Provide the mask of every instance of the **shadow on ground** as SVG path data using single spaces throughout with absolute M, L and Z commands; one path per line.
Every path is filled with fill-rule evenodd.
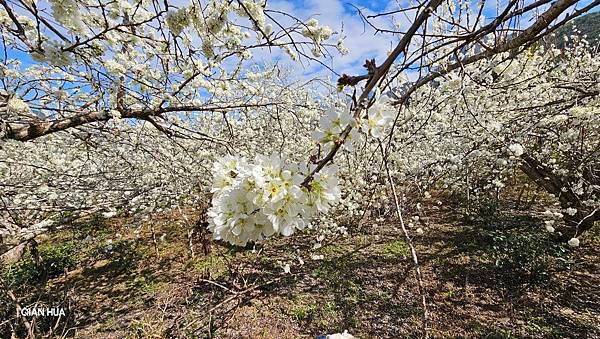
M 393 223 L 342 238 L 317 249 L 313 248 L 315 236 L 310 234 L 271 240 L 259 246 L 240 249 L 214 243 L 210 255 L 197 254 L 192 258 L 187 244 L 185 226 L 163 217 L 154 226 L 137 233 L 119 224 L 97 233 L 97 241 L 82 247 L 78 266 L 64 275 L 50 279 L 44 288 L 36 290 L 29 286 L 13 286 L 14 291 L 22 305 L 35 300 L 68 305 L 70 315 L 53 331 L 77 337 L 98 338 L 198 337 L 255 338 L 312 337 L 346 330 L 361 338 L 421 337 L 423 330 L 423 314 L 409 248 L 394 229 Z M 429 313 L 428 330 L 433 337 L 496 338 L 529 337 L 600 337 L 599 260 L 595 234 L 577 252 L 564 247 L 541 227 L 543 221 L 515 211 L 467 223 L 453 211 L 440 209 L 427 221 L 424 234 L 415 238 L 423 273 Z M 20 320 L 14 319 L 0 327 L 3 335 L 23 326 Z M 113 239 L 116 231 L 123 235 L 111 243 L 110 251 L 106 252 L 107 239 Z M 173 235 L 155 244 L 156 233 Z M 50 324 L 38 330 L 47 334 Z M 71 234 L 79 242 L 83 234 Z M 291 273 L 284 273 L 284 267 L 289 264 Z M 9 300 L 3 307 L 15 307 Z

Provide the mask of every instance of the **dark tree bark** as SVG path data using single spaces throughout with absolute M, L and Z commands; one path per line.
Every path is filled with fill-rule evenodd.
M 575 236 L 578 236 L 593 227 L 595 222 L 600 220 L 600 213 L 596 210 L 590 207 L 583 205 L 580 197 L 573 193 L 568 184 L 574 180 L 565 176 L 560 176 L 556 174 L 547 166 L 529 155 L 525 154 L 522 157 L 523 162 L 520 169 L 532 180 L 545 190 L 558 198 L 562 209 L 571 208 L 576 208 L 577 212 L 573 215 L 565 214 L 565 220 L 568 227 L 574 228 Z M 592 185 L 600 184 L 600 182 L 593 182 Z

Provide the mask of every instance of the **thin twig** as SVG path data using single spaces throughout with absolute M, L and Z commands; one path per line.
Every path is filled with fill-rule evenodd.
M 211 308 L 205 313 L 208 317 L 212 317 L 212 312 L 224 305 L 244 295 L 257 289 L 274 283 L 282 279 L 284 277 L 280 277 L 269 281 L 263 284 L 254 285 L 247 288 L 241 291 L 236 291 L 229 289 L 224 286 L 218 286 L 226 289 L 232 293 L 232 295 Z M 186 325 L 183 329 L 184 331 L 191 326 L 204 318 L 196 318 Z M 210 283 L 214 285 L 221 285 L 205 279 L 201 280 Z
M 428 338 L 428 312 L 425 291 L 423 284 L 422 275 L 418 258 L 415 248 L 404 223 L 397 193 L 394 183 L 389 170 L 387 158 L 383 152 L 383 146 L 379 140 L 379 145 L 381 150 L 385 167 L 387 177 L 391 187 L 397 214 L 404 237 L 411 251 L 411 255 L 414 265 L 418 283 L 419 292 L 421 299 L 423 310 L 423 320 L 424 326 L 423 330 L 425 338 Z

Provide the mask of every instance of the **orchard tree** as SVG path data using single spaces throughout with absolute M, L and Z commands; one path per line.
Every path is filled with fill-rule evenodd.
M 533 157 L 535 151 L 540 157 L 554 152 L 552 137 L 545 147 L 538 145 L 526 154 L 518 140 L 530 136 L 531 129 L 536 127 L 540 115 L 555 114 L 552 110 L 581 109 L 594 117 L 598 92 L 597 63 L 593 54 L 574 50 L 580 70 L 560 69 L 559 76 L 566 72 L 566 79 L 556 79 L 546 73 L 556 67 L 567 67 L 573 55 L 558 56 L 553 49 L 548 55 L 555 58 L 549 62 L 535 53 L 535 48 L 540 46 L 540 40 L 569 19 L 596 6 L 594 2 L 559 19 L 575 2 L 554 2 L 533 23 L 523 30 L 513 27 L 513 18 L 545 4 L 538 2 L 521 7 L 508 3 L 505 11 L 489 23 L 480 19 L 482 8 L 471 26 L 457 23 L 463 14 L 469 23 L 471 6 L 457 9 L 441 1 L 432 1 L 417 14 L 408 30 L 402 33 L 399 43 L 379 67 L 373 59 L 364 63 L 369 73 L 361 76 L 344 75 L 337 81 L 340 89 L 366 81 L 364 88 L 350 92 L 350 101 L 330 107 L 314 136 L 325 155 L 312 163 L 301 164 L 301 168 L 287 169 L 279 166 L 280 160 L 275 161 L 276 179 L 271 174 L 274 168 L 268 168 L 266 176 L 263 159 L 252 165 L 234 158 L 227 167 L 216 163 L 213 206 L 210 212 L 211 226 L 216 238 L 243 244 L 250 240 L 260 240 L 278 232 L 288 235 L 296 228 L 303 229 L 306 222 L 304 214 L 312 215 L 314 207 L 339 195 L 333 183 L 325 186 L 317 179 L 342 149 L 352 153 L 365 137 L 382 150 L 381 159 L 394 193 L 398 216 L 403 224 L 392 174 L 387 165 L 390 155 L 405 154 L 401 143 L 415 143 L 419 149 L 426 149 L 430 138 L 420 132 L 430 131 L 430 125 L 436 128 L 437 141 L 452 146 L 458 142 L 455 136 L 474 139 L 469 143 L 459 142 L 459 148 L 467 145 L 471 148 L 466 155 L 476 151 L 477 161 L 485 161 L 485 156 L 497 157 L 499 152 L 482 151 L 495 147 L 521 159 L 524 172 L 558 198 L 568 215 L 567 221 L 575 226 L 575 237 L 596 220 L 597 200 L 597 182 L 588 175 L 583 179 L 583 167 L 571 163 L 553 176 L 546 165 Z M 596 127 L 594 122 L 579 118 L 573 123 L 587 126 L 590 139 L 594 140 Z M 417 81 L 409 82 L 401 76 L 412 67 L 418 67 L 420 73 Z M 398 136 L 399 122 L 413 125 L 420 120 L 421 127 Z M 517 121 L 527 108 L 540 112 L 533 120 Z M 457 169 L 466 152 L 462 150 L 457 154 L 449 153 L 449 159 Z M 515 99 L 531 106 L 499 107 Z M 443 162 L 439 155 L 439 144 L 433 144 L 435 162 Z M 429 117 L 425 119 L 411 109 L 415 105 Z M 492 124 L 492 131 L 482 124 L 476 114 L 481 114 L 485 124 Z M 570 96 L 558 103 L 553 100 L 560 94 Z M 494 186 L 502 186 L 501 178 L 493 178 Z M 436 14 L 430 27 L 426 24 L 432 13 Z M 452 121 L 458 121 L 461 130 L 453 129 Z M 538 77 L 545 81 L 542 86 L 535 87 Z M 596 149 L 593 145 L 589 152 L 593 158 Z M 534 54 L 522 60 L 523 52 Z M 545 73 L 535 67 L 549 67 Z M 516 64 L 511 71 L 506 71 L 512 62 Z M 427 163 L 427 157 L 414 160 Z M 550 118 L 545 123 L 561 122 Z M 294 174 L 304 175 L 301 182 Z M 552 126 L 563 131 L 566 126 Z M 473 109 L 474 103 L 484 106 Z M 325 176 L 329 182 L 332 172 Z M 484 90 L 492 93 L 488 98 Z M 407 156 L 423 153 L 418 151 Z
M 75 2 L 67 1 L 2 1 L 3 83 L 0 135 L 2 139 L 3 215 L 4 251 L 64 222 L 100 210 L 110 217 L 117 209 L 147 212 L 201 199 L 200 191 L 206 193 L 208 165 L 216 159 L 212 189 L 211 229 L 216 236 L 241 245 L 277 233 L 289 234 L 310 224 L 310 219 L 342 198 L 335 169 L 329 166 L 342 148 L 349 163 L 339 171 L 345 185 L 357 188 L 346 192 L 344 206 L 361 215 L 359 177 L 377 176 L 392 155 L 391 179 L 412 174 L 418 187 L 422 183 L 401 164 L 444 163 L 441 159 L 413 158 L 427 149 L 428 136 L 422 133 L 436 129 L 439 145 L 455 143 L 448 125 L 426 118 L 418 129 L 406 132 L 405 115 L 411 127 L 421 120 L 412 108 L 419 107 L 429 116 L 459 122 L 446 112 L 454 100 L 458 117 L 466 117 L 464 109 L 472 110 L 473 100 L 484 105 L 497 102 L 493 93 L 487 100 L 483 90 L 505 82 L 503 95 L 522 94 L 536 99 L 537 92 L 509 79 L 497 80 L 507 72 L 497 72 L 502 63 L 519 64 L 522 56 L 564 23 L 597 5 L 597 1 L 580 5 L 575 1 L 506 2 L 489 18 L 490 4 L 436 0 L 380 14 L 360 14 L 368 25 L 398 43 L 383 62 L 367 60 L 365 75 L 342 75 L 337 82 L 341 94 L 286 80 L 289 70 L 276 65 L 256 64 L 251 53 L 279 49 L 299 63 L 317 62 L 333 48 L 345 54 L 344 42 L 328 43 L 336 32 L 313 19 L 306 21 L 268 7 L 265 2 L 239 1 L 192 2 L 178 6 L 156 1 Z M 575 201 L 572 195 L 558 194 L 564 206 L 587 226 L 596 213 L 582 217 L 593 205 L 595 192 L 583 189 L 590 199 Z M 534 180 L 547 179 L 548 166 L 536 160 L 528 147 L 521 166 Z M 592 90 L 565 103 L 576 108 L 596 96 L 591 78 Z M 490 145 L 482 140 L 471 142 L 472 153 L 479 154 Z M 507 128 L 504 136 L 495 138 L 497 146 L 514 138 Z M 393 27 L 378 27 L 374 19 L 391 18 Z M 550 187 L 546 181 L 541 184 L 556 195 L 567 183 Z M 593 181 L 576 182 L 562 179 L 579 186 L 595 187 Z M 419 146 L 415 152 L 406 151 L 406 143 Z M 399 17 L 410 17 L 409 25 L 399 24 Z M 431 101 L 439 91 L 444 101 Z M 364 164 L 364 155 L 369 153 L 373 161 Z M 530 18 L 532 23 L 522 24 L 520 18 Z M 26 66 L 20 59 L 29 54 Z
M 272 64 L 257 64 L 251 53 L 279 49 L 301 64 L 316 59 L 314 55 L 329 54 L 329 46 L 344 52 L 342 40 L 332 45 L 327 42 L 335 32 L 313 20 L 301 21 L 288 14 L 267 10 L 262 2 L 238 1 L 191 2 L 183 7 L 156 1 L 109 1 L 105 2 L 55 1 L 1 1 L 0 11 L 2 38 L 5 54 L 0 69 L 2 76 L 0 131 L 1 147 L 3 251 L 67 221 L 99 211 L 111 216 L 117 210 L 132 208 L 146 212 L 189 200 L 197 201 L 202 187 L 209 187 L 207 168 L 217 154 L 248 154 L 259 148 L 271 152 L 305 152 L 303 135 L 310 135 L 312 117 L 319 115 L 321 94 L 313 93 L 311 82 L 286 81 L 290 69 Z M 297 124 L 296 133 L 281 127 Z M 297 144 L 301 149 L 286 149 Z

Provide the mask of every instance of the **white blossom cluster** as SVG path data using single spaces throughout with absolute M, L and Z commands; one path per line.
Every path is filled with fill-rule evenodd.
M 387 128 L 391 126 L 397 113 L 396 109 L 390 105 L 391 99 L 389 96 L 376 93 L 375 96 L 375 101 L 368 110 L 368 116 L 365 121 L 360 125 L 363 132 L 375 138 L 384 138 Z
M 318 127 L 312 132 L 312 137 L 316 142 L 325 146 L 326 151 L 334 147 L 335 144 L 344 142 L 344 146 L 349 149 L 352 149 L 352 141 L 360 138 L 358 132 L 355 128 L 351 134 L 343 142 L 341 135 L 344 130 L 351 124 L 356 125 L 356 120 L 351 116 L 350 109 L 345 103 L 337 103 L 337 104 L 330 106 L 322 117 L 320 118 Z
M 509 146 L 509 150 L 514 154 L 514 156 L 518 157 L 524 154 L 524 150 L 521 144 L 512 144 Z
M 596 94 L 585 98 L 579 97 L 579 91 L 596 91 L 600 88 L 599 75 L 600 59 L 585 46 L 576 46 L 563 50 L 541 47 L 531 48 L 515 58 L 502 54 L 466 67 L 467 76 L 453 71 L 438 83 L 416 91 L 411 97 L 411 103 L 399 112 L 394 137 L 402 150 L 390 153 L 394 166 L 403 175 L 396 178 L 406 186 L 418 185 L 420 190 L 434 187 L 463 195 L 476 202 L 487 195 L 494 196 L 515 188 L 515 178 L 522 178 L 527 192 L 537 186 L 538 192 L 546 190 L 549 185 L 544 186 L 539 183 L 550 182 L 561 190 L 548 192 L 554 201 L 548 208 L 554 208 L 554 203 L 560 205 L 561 215 L 545 222 L 541 226 L 552 233 L 563 222 L 574 229 L 578 222 L 600 207 L 600 188 L 594 172 L 600 161 L 593 146 L 600 133 L 599 98 Z M 519 170 L 528 161 L 540 165 L 539 179 L 535 180 Z M 564 98 L 564 103 L 556 102 L 556 98 Z
M 323 42 L 327 40 L 331 37 L 333 33 L 332 29 L 327 26 L 320 26 L 318 20 L 314 18 L 310 18 L 307 22 L 301 33 L 304 36 L 312 40 L 315 46 L 311 50 L 313 55 L 316 57 L 322 57 L 322 46 Z M 348 52 L 343 45 L 343 42 L 339 42 L 337 47 L 341 54 L 345 54 Z
M 273 155 L 268 157 L 258 155 L 252 163 L 243 158 L 230 156 L 223 157 L 214 163 L 213 170 L 214 178 L 212 188 L 213 197 L 209 215 L 209 227 L 215 239 L 222 239 L 232 244 L 244 246 L 249 242 L 259 241 L 275 234 L 287 236 L 310 225 L 310 218 L 321 212 L 327 212 L 331 206 L 339 201 L 341 193 L 334 167 L 329 167 L 318 173 L 306 187 L 302 186 L 303 179 L 311 168 L 309 165 L 288 163 L 278 156 Z
M 26 102 L 24 102 L 21 98 L 14 96 L 8 100 L 7 105 L 7 113 L 10 115 L 16 115 L 19 113 L 29 113 L 30 109 Z
M 335 144 L 343 142 L 344 148 L 348 150 L 354 150 L 356 146 L 365 140 L 364 136 L 370 136 L 376 139 L 385 137 L 391 126 L 397 113 L 395 108 L 389 104 L 392 102 L 390 97 L 386 95 L 381 95 L 377 92 L 374 98 L 373 103 L 367 110 L 367 116 L 363 119 L 355 119 L 352 115 L 350 109 L 350 104 L 338 101 L 327 109 L 326 113 L 320 118 L 318 127 L 313 131 L 312 136 L 316 142 L 325 146 L 325 150 L 331 149 Z M 342 141 L 342 133 L 347 127 L 351 127 L 352 129 L 346 138 Z
M 50 0 L 50 2 L 54 18 L 56 18 L 61 24 L 70 29 L 78 32 L 81 28 L 81 16 L 76 1 L 70 0 Z

